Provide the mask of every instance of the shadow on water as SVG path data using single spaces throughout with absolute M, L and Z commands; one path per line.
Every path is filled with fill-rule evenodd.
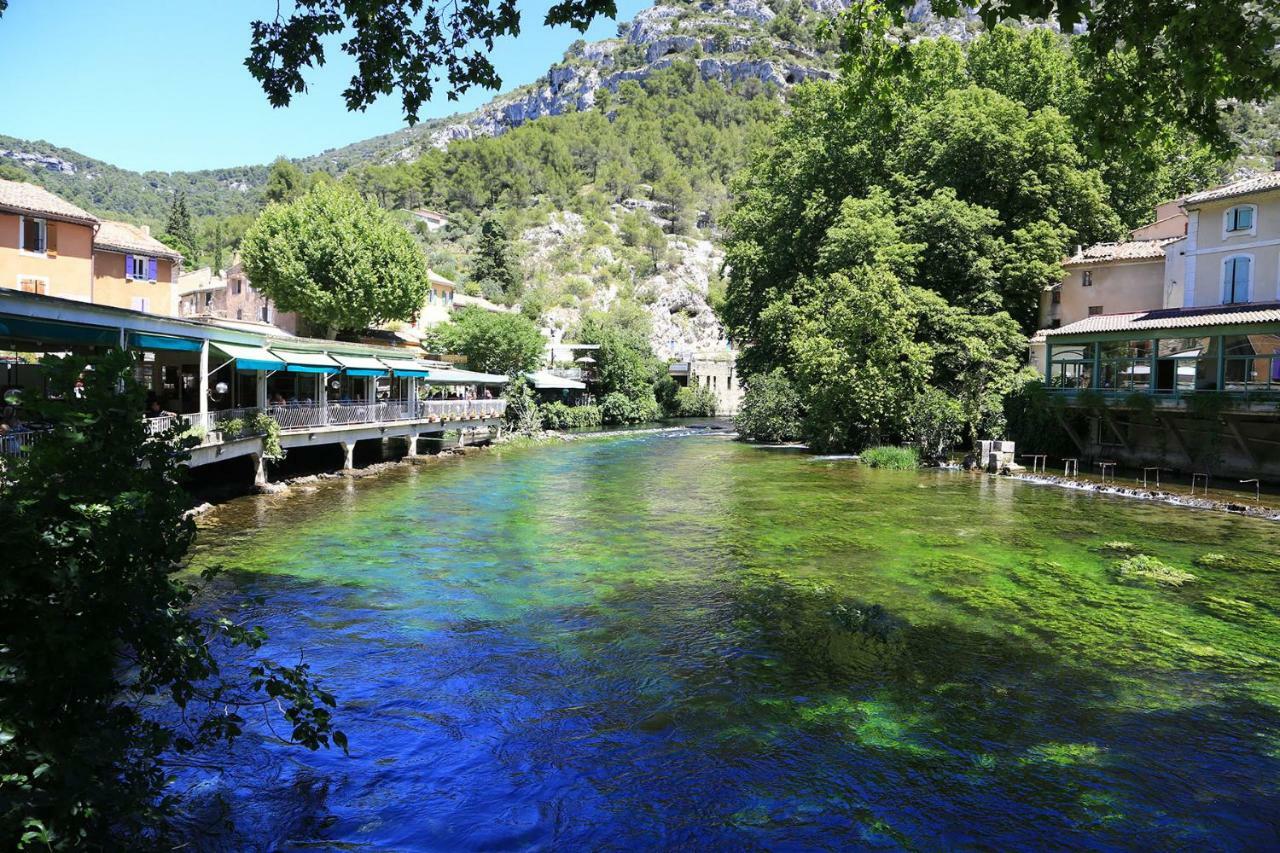
M 238 567 L 218 595 L 267 597 L 254 618 L 273 634 L 269 653 L 282 658 L 301 649 L 338 696 L 353 756 L 279 750 L 261 733 L 181 774 L 198 795 L 189 830 L 201 849 L 362 848 L 418 849 L 635 848 L 1273 848 L 1280 844 L 1280 679 L 1271 612 L 1276 559 L 1249 524 L 1151 507 L 1109 518 L 1095 499 L 946 476 L 870 473 L 844 461 L 818 463 L 710 440 L 655 436 L 501 453 L 350 490 L 317 491 L 312 509 L 246 502 L 239 533 L 207 553 Z M 1117 581 L 1107 541 L 1122 538 L 1199 575 L 1186 589 L 1151 589 Z M 214 796 L 224 794 L 237 829 L 221 830 Z M 1217 549 L 1237 556 L 1193 564 L 1191 559 Z

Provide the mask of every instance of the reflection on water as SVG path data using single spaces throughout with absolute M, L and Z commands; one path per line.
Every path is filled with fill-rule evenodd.
M 711 437 L 663 433 L 494 452 L 415 468 L 370 481 L 322 484 L 309 494 L 241 499 L 209 517 L 196 560 L 234 567 L 221 596 L 266 596 L 255 617 L 271 631 L 273 656 L 304 654 L 340 697 L 352 757 L 244 743 L 181 780 L 201 794 L 227 797 L 238 828 L 229 834 L 214 827 L 212 806 L 190 819 L 201 845 L 232 849 L 312 844 L 401 849 L 708 847 L 1268 847 L 1280 843 L 1280 615 L 1276 607 L 1280 565 L 1273 524 L 960 474 L 871 471 L 852 462 L 765 451 Z M 1138 550 L 1197 575 L 1180 589 L 1122 582 L 1115 569 L 1117 553 Z

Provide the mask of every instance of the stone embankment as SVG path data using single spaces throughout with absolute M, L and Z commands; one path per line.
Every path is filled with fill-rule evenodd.
M 1047 485 L 1067 489 L 1157 502 L 1182 507 L 1229 512 L 1269 520 L 1280 521 L 1280 509 L 1257 504 L 1252 504 L 1179 494 L 1160 489 L 1151 489 L 1139 486 L 1130 486 L 1042 474 L 1014 474 L 1008 475 L 1012 478 L 1039 485 Z

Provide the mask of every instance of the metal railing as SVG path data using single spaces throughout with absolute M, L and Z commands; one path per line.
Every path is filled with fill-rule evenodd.
M 148 435 L 160 435 L 176 427 L 197 430 L 203 435 L 202 445 L 216 444 L 228 439 L 221 431 L 228 422 L 238 419 L 247 422 L 261 411 L 267 413 L 279 424 L 282 432 L 297 431 L 318 427 L 417 421 L 437 423 L 482 420 L 501 417 L 506 409 L 506 399 L 483 400 L 401 400 L 372 403 L 302 403 L 254 408 L 240 408 L 199 413 L 175 414 L 145 418 L 144 423 Z M 24 451 L 48 431 L 42 429 L 0 434 L 0 455 L 15 455 Z
M 1280 389 L 1275 385 L 1263 386 L 1260 382 L 1258 386 L 1232 386 L 1225 389 L 1163 389 L 1153 390 L 1147 387 L 1128 389 L 1076 387 L 1048 387 L 1045 391 L 1070 399 L 1077 397 L 1094 395 L 1110 400 L 1121 400 L 1134 396 L 1149 397 L 1156 405 L 1167 404 L 1178 405 L 1194 398 L 1216 397 L 1238 405 L 1247 406 L 1269 405 L 1280 406 Z
M 0 435 L 0 455 L 18 455 L 30 449 L 49 430 L 45 429 L 28 429 L 15 432 L 8 432 Z

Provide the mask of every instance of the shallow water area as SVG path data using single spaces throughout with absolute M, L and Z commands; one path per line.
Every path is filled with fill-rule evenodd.
M 346 846 L 374 849 L 518 849 L 554 847 L 883 848 L 1052 847 L 1254 849 L 1280 844 L 1280 553 L 1273 523 L 950 471 L 895 472 L 727 441 L 721 436 L 671 430 L 491 451 L 283 495 L 237 499 L 203 518 L 195 567 L 217 561 L 230 569 L 214 596 L 265 598 L 252 616 L 272 634 L 266 653 L 290 661 L 301 651 L 341 700 L 340 725 L 350 737 L 351 756 L 278 747 L 256 732 L 180 779 L 201 794 L 224 793 L 237 829 L 207 831 L 203 812 L 188 821 L 201 846 L 235 849 Z M 1142 553 L 1195 578 L 1178 586 L 1128 570 Z

